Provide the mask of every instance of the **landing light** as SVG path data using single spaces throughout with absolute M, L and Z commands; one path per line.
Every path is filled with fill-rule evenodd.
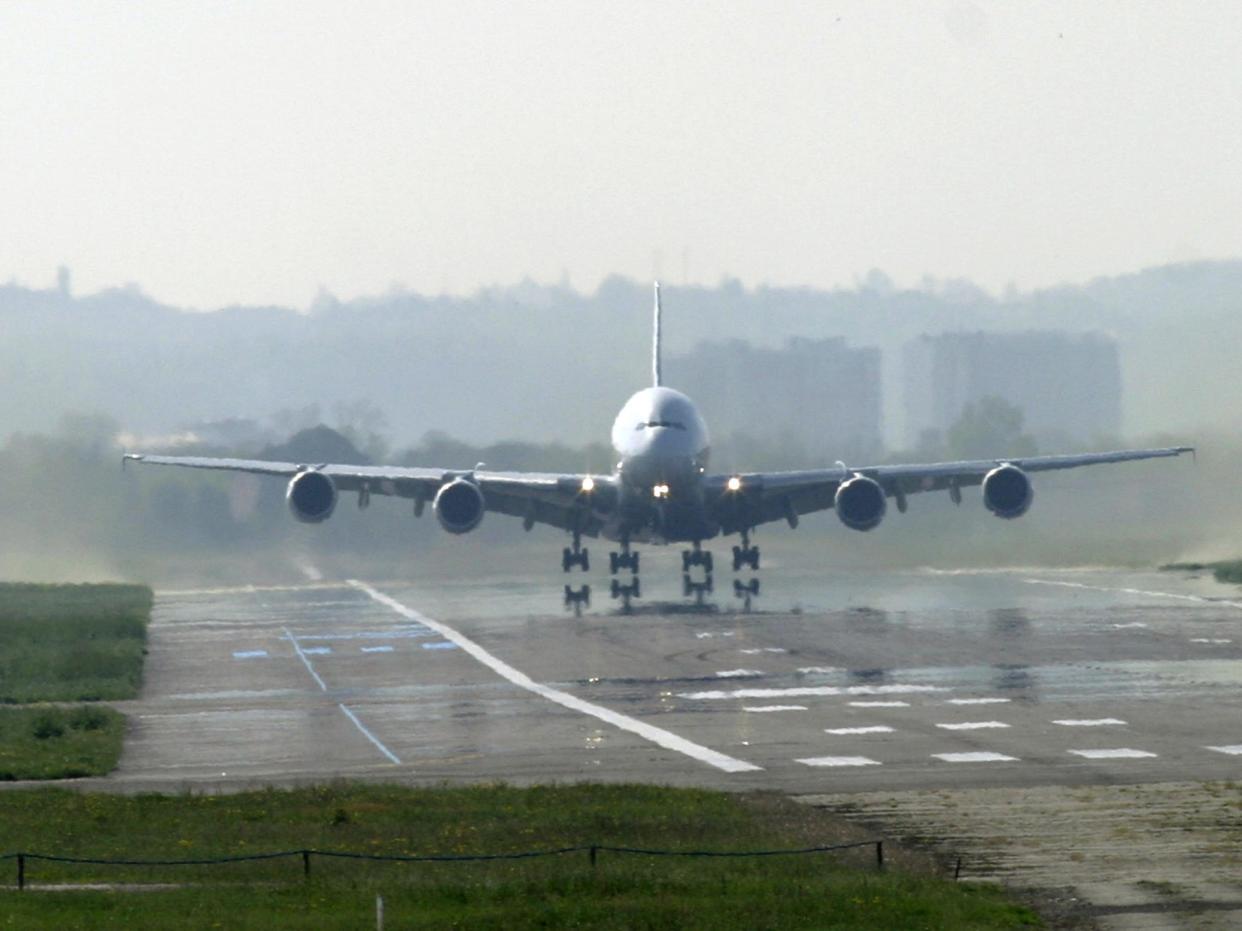
M 727 481 L 727 489 L 731 492 L 737 492 L 741 490 L 742 482 L 740 478 L 736 476 L 732 476 Z
M 653 496 L 658 499 L 662 499 L 667 497 L 669 493 L 669 486 L 666 484 L 658 484 L 653 487 Z
M 583 478 L 581 485 L 581 490 L 585 493 L 589 493 L 593 491 L 595 487 L 595 482 L 593 478 L 589 476 Z

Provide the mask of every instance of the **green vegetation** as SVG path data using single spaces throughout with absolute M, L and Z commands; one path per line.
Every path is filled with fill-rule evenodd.
M 229 865 L 148 868 L 27 861 L 28 884 L 110 882 L 185 884 L 180 888 L 131 895 L 38 891 L 0 893 L 0 909 L 12 926 L 40 928 L 152 927 L 309 928 L 365 927 L 374 921 L 375 896 L 384 895 L 387 927 L 452 928 L 1007 928 L 1038 924 L 1033 912 L 1007 901 L 998 889 L 961 886 L 933 877 L 916 855 L 895 851 L 897 866 L 920 863 L 920 871 L 875 870 L 873 848 L 839 853 L 738 859 L 667 858 L 601 853 L 594 868 L 585 853 L 526 860 L 453 863 L 386 864 L 367 861 L 314 859 L 310 878 L 304 878 L 300 858 Z M 827 814 L 770 794 L 749 796 L 629 785 L 514 788 L 499 786 L 441 789 L 337 785 L 310 789 L 262 791 L 230 796 L 111 796 L 48 790 L 0 793 L 4 853 L 18 850 L 103 858 L 207 858 L 310 848 L 377 854 L 470 854 L 542 850 L 593 843 L 684 850 L 780 849 L 861 839 Z
M 62 585 L 0 584 L 0 641 L 5 645 L 0 654 L 0 703 L 115 700 L 135 697 L 140 689 L 147 623 L 153 599 L 149 587 L 133 585 Z
M 1206 563 L 1174 563 L 1161 566 L 1165 570 L 1179 570 L 1201 572 L 1211 570 L 1216 580 L 1223 583 L 1242 584 L 1242 560 L 1229 560 Z
M 113 770 L 120 755 L 125 729 L 124 717 L 112 709 L 86 706 L 70 707 L 37 703 L 132 698 L 140 689 L 148 619 L 152 604 L 152 591 L 145 586 L 0 584 L 0 703 L 34 705 L 26 708 L 0 708 L 0 780 L 51 779 L 101 775 Z
M 0 781 L 73 778 L 107 773 L 115 767 L 120 754 L 125 727 L 124 716 L 110 708 L 94 706 L 63 707 L 46 706 L 26 708 L 0 708 Z

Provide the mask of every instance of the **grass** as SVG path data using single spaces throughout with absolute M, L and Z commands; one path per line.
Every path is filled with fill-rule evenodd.
M 388 927 L 453 928 L 1010 928 L 1039 923 L 1032 912 L 1007 900 L 998 889 L 956 885 L 926 872 L 876 871 L 873 847 L 855 852 L 739 859 L 659 858 L 602 853 L 594 868 L 585 853 L 529 860 L 441 864 L 384 864 L 365 861 L 313 860 L 311 877 L 303 878 L 300 858 L 235 865 L 154 868 L 27 862 L 28 883 L 93 882 L 178 883 L 182 888 L 132 894 L 77 892 L 0 892 L 0 926 L 41 928 L 155 927 L 304 928 L 364 927 L 374 923 L 375 895 L 383 894 Z M 313 848 L 384 854 L 470 854 L 538 850 L 594 843 L 672 849 L 780 849 L 843 841 L 843 828 L 827 814 L 770 794 L 749 796 L 644 786 L 480 787 L 429 789 L 342 785 L 306 789 L 261 791 L 229 796 L 97 795 L 50 789 L 0 793 L 0 848 L 89 857 L 185 859 Z
M 1167 570 L 1179 570 L 1199 572 L 1211 570 L 1216 581 L 1224 583 L 1242 584 L 1242 559 L 1203 563 L 1174 563 L 1165 565 L 1160 568 Z
M 152 605 L 152 590 L 142 585 L 60 585 L 0 584 L 0 641 L 5 645 L 0 655 L 0 703 L 113 700 L 135 697 L 140 689 L 147 623 Z
M 110 708 L 95 706 L 60 707 L 60 705 L 26 708 L 0 708 L 0 781 L 63 779 L 105 774 L 115 768 L 121 749 L 125 728 L 124 716 Z

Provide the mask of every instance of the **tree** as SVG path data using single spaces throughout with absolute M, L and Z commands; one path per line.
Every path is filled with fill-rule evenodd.
M 1038 448 L 1033 438 L 1022 432 L 1024 414 L 1020 408 L 999 397 L 987 396 L 978 401 L 967 404 L 960 417 L 949 428 L 946 435 L 949 456 L 953 458 L 966 459 L 1031 456 L 1036 454 Z

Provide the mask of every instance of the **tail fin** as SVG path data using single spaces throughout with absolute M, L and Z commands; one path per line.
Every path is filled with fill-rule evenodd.
M 654 319 L 653 342 L 653 382 L 655 387 L 659 387 L 662 383 L 661 360 L 661 310 L 660 287 L 659 282 L 654 282 Z

